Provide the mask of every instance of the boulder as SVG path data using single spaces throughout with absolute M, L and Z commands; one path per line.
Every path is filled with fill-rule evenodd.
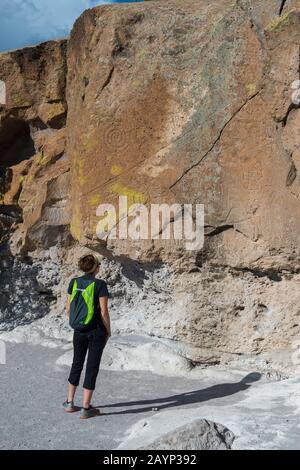
M 186 424 L 166 434 L 155 440 L 150 444 L 140 449 L 146 450 L 230 450 L 234 440 L 234 434 L 224 426 L 204 419 L 198 419 L 189 424 Z

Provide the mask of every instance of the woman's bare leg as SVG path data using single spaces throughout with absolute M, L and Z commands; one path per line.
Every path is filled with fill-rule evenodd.
M 92 397 L 94 391 L 93 390 L 85 389 L 84 387 L 83 392 L 83 408 L 89 408 Z
M 68 402 L 74 401 L 74 397 L 76 392 L 77 387 L 69 383 L 68 386 L 67 398 Z

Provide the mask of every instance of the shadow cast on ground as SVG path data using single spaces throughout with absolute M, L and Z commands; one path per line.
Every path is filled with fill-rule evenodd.
M 244 377 L 241 381 L 233 383 L 227 383 L 215 385 L 207 388 L 174 395 L 167 397 L 135 401 L 115 403 L 110 405 L 98 406 L 95 408 L 103 408 L 139 406 L 138 408 L 113 412 L 103 413 L 101 414 L 110 415 L 140 413 L 144 413 L 149 411 L 153 411 L 153 407 L 157 408 L 160 410 L 187 405 L 199 403 L 232 395 L 241 391 L 247 390 L 251 385 L 252 382 L 260 381 L 261 374 L 257 372 L 252 372 Z

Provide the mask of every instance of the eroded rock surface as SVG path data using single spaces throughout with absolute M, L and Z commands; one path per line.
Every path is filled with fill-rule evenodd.
M 182 426 L 156 440 L 151 444 L 146 447 L 140 449 L 172 450 L 230 450 L 235 437 L 233 433 L 223 426 L 206 420 L 200 419 Z
M 0 108 L 0 163 L 3 176 L 1 188 L 2 202 L 5 206 L 17 205 L 22 209 L 23 219 L 22 227 L 17 231 L 13 245 L 16 252 L 28 252 L 40 247 L 47 248 L 68 237 L 65 227 L 69 222 L 67 202 L 69 191 L 69 163 L 65 154 L 65 128 L 67 105 L 65 97 L 66 79 L 66 56 L 67 40 L 44 43 L 38 46 L 0 54 L 0 78 L 6 85 L 6 104 Z
M 115 334 L 139 334 L 158 339 L 195 366 L 248 363 L 260 368 L 291 372 L 298 365 L 300 253 L 299 248 L 300 211 L 299 148 L 300 109 L 294 94 L 299 79 L 300 5 L 299 0 L 240 0 L 196 1 L 170 0 L 123 5 L 103 6 L 88 10 L 76 21 L 69 40 L 53 42 L 0 55 L 0 77 L 7 85 L 7 104 L 0 109 L 1 210 L 0 217 L 4 244 L 10 235 L 9 250 L 13 256 L 30 257 L 38 284 L 51 294 L 51 316 L 38 320 L 41 332 L 51 335 L 51 322 L 55 316 L 56 336 L 65 337 L 67 330 L 62 319 L 65 288 L 79 254 L 88 248 L 100 251 L 106 258 L 101 270 L 113 294 L 111 304 Z M 127 195 L 129 203 L 202 203 L 205 207 L 205 243 L 202 250 L 188 251 L 171 241 L 151 240 L 134 243 L 130 240 L 99 241 L 96 236 L 97 206 L 101 203 L 117 204 L 119 195 Z M 7 307 L 3 316 L 6 328 L 20 324 L 19 320 L 11 323 Z

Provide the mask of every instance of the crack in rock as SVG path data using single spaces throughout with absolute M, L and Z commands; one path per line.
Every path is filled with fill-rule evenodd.
M 103 85 L 102 84 L 101 92 L 108 86 L 112 78 L 112 77 L 114 70 L 114 66 L 112 66 L 106 79 Z
M 293 109 L 299 109 L 300 105 L 294 104 L 296 103 L 291 103 L 289 106 L 285 115 L 279 122 L 281 121 L 283 129 L 286 126 L 289 115 Z
M 282 0 L 281 5 L 279 11 L 279 16 L 281 16 L 283 12 L 284 8 L 285 5 L 287 0 Z
M 292 160 L 291 164 L 287 177 L 286 182 L 286 186 L 288 187 L 292 185 L 295 180 L 297 176 L 297 170 L 293 161 Z M 292 159 L 292 156 L 291 157 Z
M 207 152 L 202 156 L 200 160 L 196 162 L 191 166 L 185 170 L 181 176 L 169 187 L 170 190 L 182 180 L 186 174 L 187 174 L 193 169 L 199 165 L 214 148 L 216 145 L 220 140 L 222 136 L 222 135 L 226 128 L 230 123 L 239 113 L 247 104 L 259 94 L 261 90 L 260 90 L 242 104 L 237 110 L 224 125 L 219 132 L 217 137 Z
M 234 225 L 230 225 L 228 224 L 226 225 L 221 225 L 217 227 L 216 227 L 210 232 L 204 235 L 210 237 L 215 236 L 225 231 L 232 229 L 234 229 Z

